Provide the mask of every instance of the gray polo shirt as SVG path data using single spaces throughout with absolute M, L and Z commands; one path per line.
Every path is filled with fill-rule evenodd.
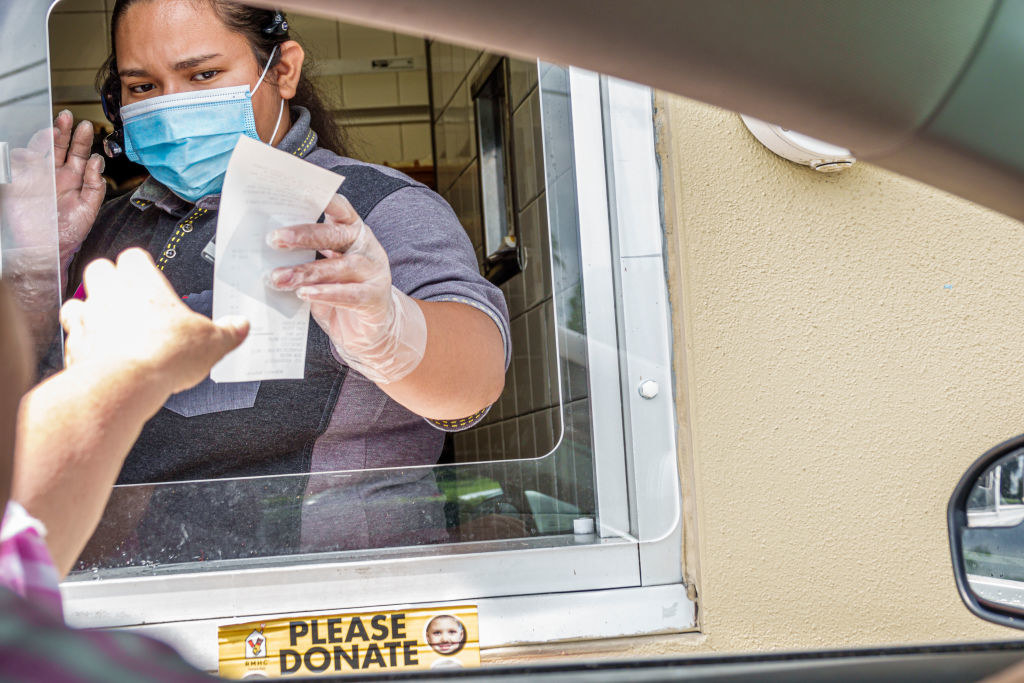
M 399 467 L 389 473 L 343 477 L 311 476 L 303 482 L 302 547 L 363 547 L 380 544 L 382 530 L 416 542 L 437 542 L 445 537 L 441 503 L 428 466 L 437 463 L 445 432 L 466 429 L 482 419 L 487 410 L 457 420 L 429 421 L 405 409 L 359 373 L 346 368 L 325 342 L 326 336 L 311 320 L 305 380 L 217 384 L 209 381 L 171 398 L 144 429 L 121 474 L 119 484 Z M 438 194 L 396 170 L 340 156 L 317 146 L 306 109 L 293 107 L 294 124 L 277 148 L 346 177 L 338 192 L 348 197 L 388 254 L 395 287 L 419 300 L 457 302 L 477 308 L 494 321 L 503 339 L 507 367 L 510 355 L 508 310 L 500 290 L 481 276 L 472 245 L 451 208 Z M 219 195 L 204 197 L 194 205 L 183 200 L 151 177 L 133 193 L 105 204 L 72 269 L 71 287 L 76 287 L 83 266 L 95 257 L 112 257 L 129 247 L 147 248 L 171 284 L 194 310 L 210 315 L 214 266 L 202 254 L 215 235 Z M 164 510 L 182 507 L 185 499 L 171 495 Z M 405 514 L 393 502 L 418 500 Z

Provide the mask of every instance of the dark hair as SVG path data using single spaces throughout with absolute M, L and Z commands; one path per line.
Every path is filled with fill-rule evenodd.
M 259 65 L 266 66 L 275 46 L 292 39 L 284 13 L 278 10 L 259 9 L 228 0 L 198 0 L 210 5 L 227 28 L 245 36 Z M 291 104 L 306 108 L 310 114 L 310 126 L 318 134 L 318 145 L 342 156 L 346 155 L 347 139 L 324 104 L 322 95 L 306 74 L 308 69 L 304 68 L 299 80 L 295 96 L 290 100 Z M 116 59 L 116 38 L 117 28 L 126 11 L 135 3 L 155 0 L 116 0 L 111 17 L 111 53 L 97 74 L 97 85 L 107 118 L 119 129 L 122 125 L 119 113 L 121 105 L 121 85 Z M 274 65 L 280 58 L 280 50 L 274 55 Z

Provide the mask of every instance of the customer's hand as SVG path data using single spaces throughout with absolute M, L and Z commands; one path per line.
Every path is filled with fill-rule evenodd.
M 59 245 L 62 265 L 67 263 L 89 233 L 105 196 L 106 184 L 101 175 L 105 165 L 104 158 L 98 154 L 91 154 L 94 132 L 92 123 L 84 120 L 72 131 L 74 120 L 70 111 L 64 110 L 56 117 L 53 132 L 53 148 L 56 182 Z
M 276 289 L 294 291 L 299 298 L 310 301 L 312 315 L 332 340 L 340 356 L 355 370 L 377 383 L 390 383 L 404 378 L 418 366 L 425 352 L 427 333 L 426 321 L 418 304 L 392 285 L 388 255 L 345 197 L 335 195 L 325 212 L 325 223 L 294 226 L 277 230 L 268 235 L 268 244 L 279 249 L 317 249 L 327 258 L 292 267 L 275 269 L 271 274 L 271 283 Z
M 91 364 L 104 369 L 141 372 L 143 378 L 165 388 L 167 395 L 190 388 L 204 379 L 214 364 L 243 341 L 248 332 L 248 322 L 238 317 L 226 318 L 216 322 L 189 309 L 154 265 L 150 255 L 141 249 L 129 249 L 118 256 L 116 264 L 104 259 L 93 261 L 85 269 L 83 277 L 86 300 L 70 300 L 61 310 L 61 320 L 67 333 L 66 358 L 69 368 L 81 364 Z

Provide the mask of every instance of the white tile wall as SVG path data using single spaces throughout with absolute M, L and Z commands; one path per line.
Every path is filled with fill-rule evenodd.
M 465 81 L 469 66 L 466 62 L 469 58 L 467 49 L 458 45 L 452 45 L 451 68 L 452 88 L 453 92 L 458 89 L 459 85 Z
M 449 124 L 446 140 L 448 156 L 452 166 L 452 171 L 456 174 L 460 173 L 471 161 L 476 155 L 476 145 L 475 124 L 469 92 L 467 85 L 463 82 L 454 94 L 444 115 Z
M 516 425 L 516 430 L 519 434 L 520 440 L 520 452 L 524 458 L 534 457 L 538 454 L 537 442 L 532 415 L 521 415 L 515 419 Z M 533 490 L 537 489 L 536 467 L 531 463 L 522 466 L 522 485 L 524 489 Z
M 394 33 L 371 28 L 346 24 L 338 24 L 339 28 L 340 54 L 341 58 L 377 57 L 393 56 L 396 54 Z
M 514 317 L 519 315 L 525 311 L 525 280 L 527 279 L 520 274 L 512 277 L 506 284 L 507 289 L 506 300 L 509 307 L 510 315 Z
M 446 185 L 443 181 L 442 177 L 447 161 L 446 131 L 441 122 L 436 122 L 432 124 L 435 158 L 435 166 L 437 178 L 437 191 L 442 192 L 446 189 Z
M 504 443 L 504 431 L 502 426 L 495 424 L 488 428 L 490 435 L 490 449 L 488 453 L 488 460 L 501 460 L 505 458 L 506 450 Z
M 342 87 L 342 78 L 339 76 L 321 76 L 313 78 L 316 86 L 320 91 L 326 106 L 333 110 L 343 108 L 344 104 L 344 99 Z
M 476 239 L 481 247 L 483 242 L 483 224 L 479 178 L 478 162 L 474 160 L 467 168 L 463 175 L 465 179 L 465 191 L 463 195 L 463 203 L 460 208 L 461 213 L 459 214 L 464 226 L 472 239 Z
M 348 130 L 353 146 L 361 159 L 379 159 L 379 163 L 397 165 L 405 161 L 401 143 L 401 124 L 384 124 L 382 125 L 367 125 L 349 126 Z
M 446 199 L 452 207 L 470 238 L 475 250 L 482 246 L 482 224 L 480 206 L 478 167 L 475 159 L 459 176 L 444 194 Z
M 465 64 L 468 82 L 472 85 L 479 71 L 484 53 L 479 50 L 472 48 L 468 48 L 465 55 Z
M 554 445 L 554 427 L 553 410 L 549 409 L 533 413 L 537 455 L 544 455 L 550 452 Z M 545 488 L 545 482 L 541 481 L 545 476 L 550 477 L 550 465 L 554 465 L 551 458 L 538 462 L 538 488 Z M 548 482 L 546 489 L 552 491 L 552 486 Z
M 526 266 L 521 276 L 523 280 L 523 309 L 531 309 L 552 296 L 550 271 L 550 250 L 543 194 L 519 214 L 520 234 L 526 254 Z
M 528 100 L 515 111 L 512 118 L 513 146 L 513 168 L 516 203 L 516 208 L 521 209 L 526 206 L 537 196 L 539 189 L 536 182 L 535 161 L 537 157 L 534 142 L 534 128 L 533 109 Z M 535 94 L 530 98 L 536 98 Z
M 543 319 L 545 312 L 543 307 L 538 306 L 525 314 L 527 333 L 530 342 L 528 359 L 531 376 L 531 390 L 529 405 L 532 410 L 537 410 L 548 406 L 547 398 L 550 392 L 550 380 L 546 372 L 546 358 L 549 352 L 549 345 L 545 333 L 545 323 Z
M 548 298 L 542 305 L 540 318 L 542 327 L 541 333 L 545 340 L 545 354 L 543 363 L 544 387 L 540 397 L 542 405 L 550 407 L 557 406 L 559 401 L 558 350 L 556 342 L 557 336 L 557 327 L 554 312 L 554 304 L 552 299 Z
M 400 130 L 403 160 L 408 161 L 418 162 L 422 165 L 430 165 L 432 161 L 430 133 L 430 123 L 415 123 L 413 124 L 400 124 Z
M 97 69 L 64 69 L 58 70 L 54 69 L 51 73 L 51 82 L 54 87 L 69 86 L 91 85 L 94 83 L 97 73 Z
M 539 273 L 533 276 L 539 280 L 539 298 L 543 300 L 550 299 L 553 295 L 552 272 L 552 264 L 553 256 L 548 221 L 546 191 L 542 191 L 534 202 L 539 228 L 539 242 L 540 262 Z
M 535 90 L 527 98 L 522 106 L 529 102 L 531 109 L 531 118 L 533 126 L 532 133 L 534 139 L 533 143 L 535 156 L 530 166 L 535 176 L 535 184 L 539 193 L 544 190 L 546 180 L 543 135 L 543 125 L 539 92 Z
M 441 116 L 435 127 L 438 157 L 437 163 L 438 173 L 438 189 L 443 192 L 450 186 L 476 157 L 476 146 L 475 123 L 467 87 L 463 83 L 458 89 Z
M 107 120 L 102 108 L 100 104 L 81 104 L 71 107 L 55 104 L 53 108 L 54 117 L 64 109 L 71 109 L 76 122 L 80 121 L 89 120 L 100 129 L 104 129 L 108 132 L 112 131 L 112 126 Z
M 503 455 L 507 458 L 509 454 L 522 454 L 520 443 L 520 433 L 517 427 L 517 421 L 513 419 L 509 419 L 502 423 L 505 451 Z M 502 480 L 506 488 L 521 489 L 522 483 L 522 478 L 521 467 L 507 467 L 507 473 Z
M 106 10 L 104 0 L 61 0 L 54 9 L 54 12 L 73 12 L 96 11 L 102 12 Z
M 492 459 L 491 435 L 492 431 L 489 426 L 484 426 L 478 430 L 477 443 L 477 449 L 476 460 L 487 461 Z
M 390 73 L 350 74 L 342 77 L 343 96 L 345 105 L 348 109 L 371 107 L 391 107 L 399 105 L 398 82 L 397 74 Z
M 50 40 L 51 68 L 56 69 L 95 70 L 99 68 L 108 56 L 107 39 L 107 21 L 105 12 L 79 12 L 75 13 L 54 13 L 50 20 Z
M 531 359 L 529 331 L 526 316 L 519 316 L 511 321 L 512 353 L 512 362 L 515 366 L 515 384 L 512 388 L 515 398 L 514 407 L 516 415 L 523 415 L 528 413 L 533 409 L 532 400 L 532 386 Z
M 401 34 L 395 34 L 395 44 L 396 54 L 403 56 L 418 56 L 426 54 L 426 42 L 423 37 Z
M 339 57 L 339 26 L 337 22 L 325 20 L 320 18 L 297 15 L 289 15 L 288 19 L 293 35 L 315 59 L 334 59 Z
M 515 59 L 510 59 L 509 64 L 510 105 L 514 111 L 523 100 L 537 84 L 537 62 Z
M 438 45 L 436 56 L 436 64 L 435 68 L 439 79 L 436 100 L 442 110 L 446 106 L 453 92 L 456 84 L 453 70 L 452 51 L 454 46 L 444 43 Z
M 436 122 L 440 117 L 446 103 L 444 98 L 443 67 L 443 54 L 446 44 L 433 41 L 428 45 L 429 63 L 429 82 L 432 98 L 432 122 Z
M 429 103 L 428 94 L 428 83 L 423 72 L 415 71 L 409 72 L 401 72 L 397 74 L 398 84 L 398 98 L 399 104 L 406 105 L 425 105 Z
M 556 409 L 558 393 L 556 330 L 553 307 L 544 177 L 539 110 L 534 63 L 522 62 L 513 65 L 510 100 L 517 104 L 512 117 L 513 177 L 521 238 L 529 259 L 526 271 L 501 285 L 511 315 L 512 359 L 506 375 L 506 389 L 481 426 L 473 429 L 479 437 L 460 436 L 454 443 L 457 461 L 538 457 L 547 453 L 561 427 L 561 415 Z M 484 62 L 479 52 L 436 42 L 429 45 L 432 62 L 431 84 L 434 106 L 434 127 L 439 185 L 469 233 L 480 258 L 479 239 L 479 180 L 476 162 L 476 132 L 470 89 Z M 551 465 L 519 464 L 503 469 L 505 473 L 518 472 L 526 489 L 547 485 L 552 496 L 557 478 Z

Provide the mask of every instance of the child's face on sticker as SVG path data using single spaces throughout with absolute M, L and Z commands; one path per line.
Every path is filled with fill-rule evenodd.
M 445 655 L 452 654 L 462 647 L 464 636 L 464 631 L 461 623 L 453 617 L 447 616 L 435 617 L 427 627 L 427 641 L 436 652 Z

